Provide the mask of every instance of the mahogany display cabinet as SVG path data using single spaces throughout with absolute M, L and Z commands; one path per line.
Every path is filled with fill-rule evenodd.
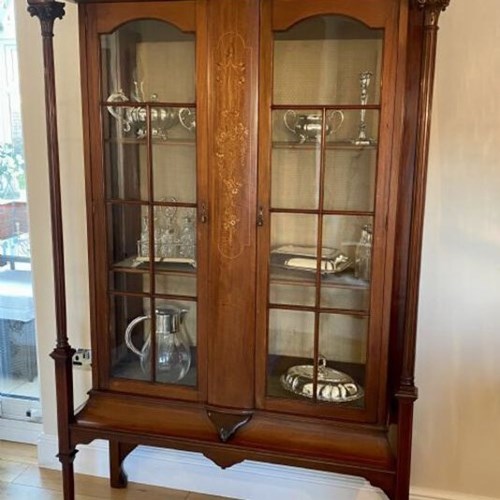
M 363 476 L 393 499 L 408 499 L 413 405 L 418 395 L 414 383 L 415 337 L 427 158 L 438 18 L 450 0 L 249 0 L 79 1 L 79 10 L 90 277 L 93 388 L 83 409 L 73 410 L 72 354 L 67 335 L 56 107 L 52 37 L 54 21 L 64 15 L 64 3 L 50 0 L 28 0 L 28 10 L 41 20 L 44 54 L 58 340 L 52 356 L 56 364 L 59 442 L 65 499 L 74 498 L 73 463 L 77 446 L 98 438 L 110 441 L 111 485 L 126 487 L 122 461 L 139 444 L 201 452 L 223 468 L 247 459 Z

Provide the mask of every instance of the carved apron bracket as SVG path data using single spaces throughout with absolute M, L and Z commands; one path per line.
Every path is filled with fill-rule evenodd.
M 227 442 L 232 438 L 238 429 L 239 429 L 249 422 L 252 416 L 252 413 L 243 413 L 235 414 L 220 412 L 212 410 L 207 410 L 207 414 L 214 425 L 222 442 Z

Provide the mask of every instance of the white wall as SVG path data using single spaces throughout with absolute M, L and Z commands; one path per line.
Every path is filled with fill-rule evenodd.
M 417 384 L 420 389 L 420 398 L 416 405 L 412 483 L 421 486 L 500 497 L 500 162 L 500 99 L 498 80 L 500 76 L 500 2 L 496 0 L 452 0 L 450 8 L 441 16 L 430 156 L 420 297 L 417 367 Z
M 417 382 L 421 395 L 416 407 L 412 484 L 417 487 L 468 493 L 476 500 L 480 495 L 500 498 L 500 334 L 500 262 L 500 168 L 497 147 L 500 143 L 500 99 L 496 77 L 500 74 L 500 1 L 482 0 L 471 5 L 470 0 L 452 0 L 452 4 L 441 20 L 430 158 L 421 290 L 417 366 Z M 34 267 L 45 434 L 56 434 L 53 363 L 47 356 L 53 347 L 55 336 L 45 143 L 40 39 L 38 22 L 24 13 L 24 1 L 16 0 L 26 143 Z M 88 346 L 88 303 L 83 173 L 76 7 L 67 3 L 65 20 L 56 22 L 56 54 L 65 238 L 67 257 L 68 318 L 70 342 L 75 346 Z M 78 400 L 82 400 L 89 383 L 88 376 L 77 374 Z

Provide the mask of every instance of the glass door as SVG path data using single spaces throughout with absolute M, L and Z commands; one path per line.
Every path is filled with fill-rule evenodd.
M 387 171 L 381 172 L 379 148 L 381 142 L 382 78 L 384 63 L 384 29 L 372 28 L 350 17 L 338 15 L 315 15 L 302 20 L 283 30 L 275 30 L 267 42 L 272 48 L 272 90 L 260 112 L 270 115 L 269 123 L 261 125 L 261 137 L 268 143 L 270 155 L 261 157 L 260 174 L 270 189 L 261 188 L 260 198 L 269 200 L 269 229 L 260 241 L 261 266 L 267 269 L 265 287 L 266 304 L 261 307 L 262 350 L 266 361 L 261 365 L 260 404 L 268 409 L 364 419 L 368 410 L 373 413 L 377 395 L 376 371 L 378 362 L 374 355 L 381 345 L 380 310 L 374 307 L 382 294 L 384 238 L 380 215 L 387 209 L 377 199 L 377 192 L 387 180 Z
M 95 258 L 97 283 L 96 294 L 104 285 L 107 299 L 96 304 L 98 322 L 96 339 L 103 378 L 109 381 L 110 387 L 133 392 L 185 396 L 193 399 L 198 383 L 199 350 L 198 331 L 198 278 L 200 258 L 198 215 L 204 208 L 198 203 L 197 180 L 197 163 L 196 34 L 171 21 L 168 14 L 164 20 L 150 19 L 132 20 L 100 36 L 100 118 L 102 145 L 102 167 L 93 181 L 94 197 L 102 200 L 94 222 L 97 237 Z M 99 192 L 99 176 L 103 176 L 104 192 Z M 182 10 L 183 5 L 168 8 Z
M 0 439 L 31 440 L 38 430 L 32 433 L 29 424 L 14 424 L 14 420 L 41 421 L 40 392 L 38 378 L 35 323 L 35 310 L 32 284 L 30 243 L 26 189 L 26 166 L 24 160 L 24 145 L 21 121 L 21 100 L 19 88 L 18 62 L 13 1 L 8 0 L 2 4 L 0 16 L 0 416 L 11 421 L 0 426 Z

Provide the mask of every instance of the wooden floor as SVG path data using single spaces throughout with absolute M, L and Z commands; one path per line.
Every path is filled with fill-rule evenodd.
M 62 500 L 63 498 L 59 471 L 42 469 L 37 466 L 36 446 L 0 441 L 0 500 Z M 221 497 L 212 496 L 144 485 L 130 482 L 126 489 L 113 489 L 109 487 L 109 480 L 92 476 L 76 475 L 76 500 L 101 499 L 126 500 L 209 500 L 220 499 Z

